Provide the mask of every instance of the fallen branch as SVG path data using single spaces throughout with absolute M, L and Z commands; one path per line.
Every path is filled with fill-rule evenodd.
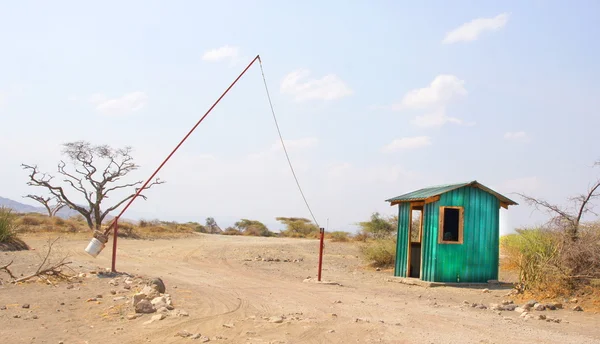
M 48 268 L 41 270 L 39 270 L 35 273 L 15 280 L 14 283 L 17 283 L 25 281 L 34 277 L 38 277 L 42 275 L 46 274 L 49 272 L 51 272 L 55 274 L 60 274 L 60 272 L 56 270 L 61 267 L 73 263 L 71 262 L 62 262 L 58 264 Z
M 13 262 L 14 261 L 10 260 L 12 261 L 5 265 L 0 267 L 0 270 L 3 270 L 7 272 L 12 279 L 14 279 L 16 278 L 10 270 L 9 267 Z

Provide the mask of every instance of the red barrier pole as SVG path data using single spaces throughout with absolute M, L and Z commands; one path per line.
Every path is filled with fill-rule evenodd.
M 113 245 L 112 256 L 112 268 L 111 270 L 114 274 L 116 271 L 116 257 L 117 245 L 118 225 L 118 218 L 115 218 L 114 223 Z
M 200 119 L 185 136 L 167 157 L 146 181 L 143 185 L 136 193 L 119 214 L 115 218 L 113 223 L 107 229 L 104 233 L 106 237 L 113 226 L 114 228 L 113 248 L 112 265 L 112 272 L 116 272 L 116 257 L 117 227 L 117 221 L 125 212 L 134 201 L 147 186 L 154 177 L 192 133 L 198 126 L 208 115 L 213 109 L 229 91 L 245 73 L 253 64 L 255 61 L 260 60 L 260 56 L 258 54 L 246 67 L 205 113 Z
M 321 280 L 322 262 L 324 243 L 324 228 L 320 228 L 320 249 L 319 256 L 318 275 L 318 279 L 319 283 Z

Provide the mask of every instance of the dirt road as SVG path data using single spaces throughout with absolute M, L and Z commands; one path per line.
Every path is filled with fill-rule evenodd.
M 0 286 L 0 306 L 5 305 L 7 309 L 0 311 L 0 343 L 177 343 L 201 341 L 175 336 L 181 330 L 198 333 L 218 343 L 600 343 L 599 315 L 567 309 L 535 313 L 562 319 L 561 323 L 522 319 L 517 312 L 482 310 L 471 307 L 462 301 L 482 303 L 488 305 L 506 299 L 507 289 L 493 289 L 488 294 L 479 289 L 410 286 L 386 281 L 393 273 L 363 268 L 356 245 L 348 243 L 326 243 L 323 279 L 341 284 L 320 284 L 303 281 L 308 277 L 316 277 L 318 242 L 314 240 L 198 235 L 193 238 L 149 241 L 119 240 L 118 270 L 132 274 L 162 277 L 176 307 L 189 313 L 188 317 L 170 317 L 144 326 L 150 315 L 127 321 L 127 301 L 115 302 L 109 292 L 112 287 L 118 295 L 130 297 L 136 290 L 124 290 L 108 284 L 109 279 L 90 275 L 70 290 L 64 282 L 55 287 L 40 283 Z M 96 260 L 83 252 L 88 240 L 71 240 L 63 241 L 63 248 L 71 253 L 76 270 L 84 272 L 110 266 L 110 248 L 105 249 Z M 28 272 L 35 267 L 34 253 L 42 249 L 43 239 L 24 238 L 37 251 L 32 252 L 0 253 L 0 263 L 15 258 L 14 270 Z M 85 302 L 98 294 L 105 296 L 97 302 Z M 273 322 L 275 317 L 282 317 L 283 322 Z M 21 308 L 24 303 L 30 304 L 30 308 Z

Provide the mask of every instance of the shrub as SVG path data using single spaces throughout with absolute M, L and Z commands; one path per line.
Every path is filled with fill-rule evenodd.
M 396 231 L 397 227 L 397 218 L 398 217 L 394 216 L 387 218 L 382 217 L 379 213 L 376 212 L 371 215 L 370 221 L 360 222 L 357 224 L 361 227 L 362 233 L 367 236 L 371 236 L 376 239 L 380 239 L 388 237 L 392 235 Z
M 386 238 L 384 239 L 377 239 L 369 241 L 361 247 L 361 251 L 365 259 L 373 266 L 380 267 L 393 266 L 395 262 L 396 254 L 396 240 L 392 238 Z
M 286 237 L 299 238 L 317 238 L 319 235 L 319 228 L 308 219 L 304 218 L 293 218 L 277 217 L 276 220 L 281 222 L 286 225 L 286 230 L 281 231 L 281 235 Z
M 517 269 L 519 273 L 519 283 L 518 288 L 522 291 L 529 289 L 537 289 L 543 285 L 547 285 L 550 279 L 555 279 L 554 266 L 554 262 L 557 256 L 555 237 L 552 232 L 539 229 L 519 229 L 516 234 L 505 236 L 501 239 L 501 246 L 507 257 L 506 267 L 509 268 Z
M 345 242 L 349 241 L 350 237 L 350 235 L 348 232 L 340 231 L 333 231 L 335 232 L 331 232 L 330 235 L 331 241 L 336 242 Z
M 516 288 L 520 291 L 542 292 L 556 296 L 570 294 L 575 290 L 587 285 L 592 286 L 594 279 L 600 278 L 600 227 L 597 223 L 589 225 L 582 225 L 579 229 L 578 239 L 573 241 L 570 233 L 559 228 L 529 229 L 519 229 L 516 234 L 503 236 L 500 241 L 501 248 L 507 257 L 505 268 L 517 270 L 519 274 L 519 281 Z
M 59 217 L 54 217 L 53 219 L 54 225 L 58 226 L 62 226 L 65 225 L 66 221 L 63 219 Z
M 135 227 L 133 224 L 126 222 L 119 222 L 118 225 L 118 237 L 133 238 L 139 238 L 139 236 L 135 231 Z
M 15 236 L 16 227 L 14 219 L 14 215 L 12 213 L 11 209 L 3 207 L 0 207 L 0 243 L 10 242 Z
M 354 241 L 365 242 L 370 238 L 369 234 L 364 232 L 365 231 L 360 231 L 360 232 L 356 234 L 353 238 Z
M 158 219 L 152 220 L 145 220 L 143 219 L 139 221 L 138 225 L 143 228 L 146 227 L 154 227 L 159 226 L 161 225 L 161 221 L 157 220 Z
M 27 226 L 38 226 L 43 223 L 42 222 L 41 220 L 33 216 L 26 215 L 26 216 L 21 217 L 20 222 L 22 225 Z
M 237 229 L 232 227 L 228 227 L 220 234 L 225 235 L 242 235 L 242 233 Z
M 274 233 L 269 230 L 262 222 L 256 220 L 242 219 L 233 225 L 237 229 L 244 235 L 253 236 L 262 236 L 267 237 L 274 236 Z
M 68 219 L 75 222 L 84 222 L 86 221 L 84 217 L 80 214 L 76 214 L 78 215 L 76 215 L 72 216 Z

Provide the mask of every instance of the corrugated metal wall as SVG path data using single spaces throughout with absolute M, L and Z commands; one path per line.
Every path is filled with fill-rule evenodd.
M 397 242 L 396 255 L 395 276 L 406 277 L 407 269 L 407 257 L 409 234 L 410 203 L 403 203 L 399 205 L 398 224 L 398 231 Z
M 431 248 L 431 254 L 424 255 L 426 262 L 422 263 L 427 272 L 422 275 L 423 280 L 442 282 L 456 282 L 459 277 L 461 282 L 485 282 L 491 279 L 497 279 L 498 273 L 499 208 L 499 202 L 496 197 L 480 189 L 471 187 L 464 187 L 441 195 L 439 201 L 428 205 L 426 212 L 428 216 L 427 232 L 428 240 L 427 248 Z M 437 244 L 439 208 L 441 206 L 464 206 L 464 214 L 463 244 Z
M 423 216 L 424 218 L 423 226 L 422 247 L 421 276 L 421 280 L 431 281 L 435 281 L 435 269 L 437 241 L 437 235 L 439 207 L 439 200 L 438 202 L 430 203 L 425 205 Z
M 471 187 L 463 187 L 441 195 L 440 201 L 425 205 L 424 216 L 422 246 L 421 279 L 428 281 L 443 282 L 457 282 L 457 277 L 463 282 L 484 282 L 498 277 L 499 223 L 499 202 L 496 197 L 480 189 Z M 439 206 L 464 206 L 464 217 L 463 244 L 438 244 Z M 401 204 L 399 212 L 399 225 L 397 255 L 395 276 L 406 277 L 409 208 L 410 204 Z

